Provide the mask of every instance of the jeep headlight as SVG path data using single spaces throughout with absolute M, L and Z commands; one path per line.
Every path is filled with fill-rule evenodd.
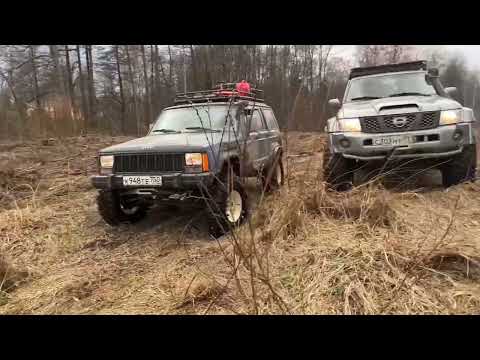
M 202 164 L 202 154 L 200 153 L 186 153 L 185 156 L 186 165 L 189 166 L 201 166 Z
M 441 111 L 440 120 L 439 124 L 442 125 L 449 125 L 456 124 L 460 122 L 462 122 L 462 110 L 448 110 L 444 111 Z
M 208 154 L 204 153 L 186 153 L 185 156 L 186 172 L 205 172 L 209 170 Z
M 101 155 L 100 158 L 100 173 L 103 174 L 111 174 L 112 172 L 113 167 L 114 163 L 114 156 L 112 155 Z
M 113 168 L 114 160 L 114 156 L 112 155 L 102 155 L 104 156 L 100 156 L 100 164 L 101 168 L 109 169 Z
M 347 118 L 343 119 L 335 119 L 329 123 L 329 132 L 360 132 L 361 130 L 360 120 L 357 118 Z

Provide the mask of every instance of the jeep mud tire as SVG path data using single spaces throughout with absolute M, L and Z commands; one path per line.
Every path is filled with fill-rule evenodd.
M 277 190 L 284 185 L 285 178 L 284 169 L 281 153 L 278 153 L 275 158 L 273 162 L 271 167 L 265 168 L 262 172 L 261 176 L 262 184 L 262 191 L 265 191 L 265 193 L 269 193 L 273 192 Z
M 332 154 L 327 148 L 323 153 L 323 178 L 327 185 L 327 188 L 336 191 L 346 191 L 351 189 L 353 185 L 355 166 L 354 160 L 344 158 L 341 154 Z
M 229 175 L 223 176 L 220 180 L 214 187 L 207 209 L 208 213 L 208 224 L 209 232 L 215 239 L 227 233 L 233 228 L 237 227 L 244 223 L 248 217 L 249 211 L 249 204 L 247 194 L 239 178 L 230 170 Z
M 448 188 L 448 187 L 469 181 L 474 181 L 476 176 L 477 154 L 476 145 L 467 145 L 460 154 L 458 154 L 449 159 L 445 164 L 441 165 L 440 169 L 442 174 L 442 181 L 444 186 Z
M 97 204 L 99 212 L 105 222 L 112 226 L 117 226 L 123 223 L 135 223 L 141 220 L 146 216 L 147 210 L 145 206 L 138 206 L 128 210 L 121 205 L 120 197 L 117 191 L 100 191 L 97 197 Z

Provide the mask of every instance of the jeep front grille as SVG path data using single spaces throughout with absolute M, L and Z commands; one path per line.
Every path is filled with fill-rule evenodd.
M 185 154 L 127 154 L 115 155 L 114 166 L 114 173 L 145 173 L 168 172 L 180 172 L 184 170 L 185 162 Z
M 421 130 L 431 129 L 437 127 L 439 123 L 440 112 L 426 112 L 420 113 L 401 114 L 389 115 L 385 115 L 361 118 L 362 131 L 366 133 L 378 133 L 399 132 Z M 401 121 L 395 120 L 402 117 Z

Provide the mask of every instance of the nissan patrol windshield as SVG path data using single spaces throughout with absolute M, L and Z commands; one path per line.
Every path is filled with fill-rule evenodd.
M 357 78 L 352 80 L 345 97 L 345 102 L 368 100 L 372 100 L 389 97 L 408 96 L 428 96 L 437 95 L 438 93 L 433 84 L 428 82 L 426 77 L 425 72 L 411 72 L 407 73 L 394 73 L 377 75 Z

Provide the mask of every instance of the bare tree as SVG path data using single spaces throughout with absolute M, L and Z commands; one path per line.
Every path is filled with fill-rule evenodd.
M 136 130 L 138 137 L 141 133 L 141 127 L 140 120 L 138 116 L 137 103 L 137 97 L 136 84 L 135 80 L 133 67 L 132 62 L 132 58 L 130 54 L 129 45 L 125 45 L 125 49 L 127 61 L 128 72 L 129 76 L 129 80 L 131 84 L 132 89 L 133 111 L 133 115 L 136 125 Z
M 89 112 L 88 117 L 91 123 L 91 126 L 94 127 L 96 126 L 95 121 L 95 107 L 96 97 L 94 81 L 94 67 L 92 49 L 92 45 L 85 45 L 85 49 L 87 72 L 87 78 L 88 100 L 88 104 Z
M 88 112 L 89 114 L 87 103 L 85 91 L 84 81 L 82 69 L 81 52 L 80 45 L 77 45 L 76 48 L 77 55 L 78 73 L 78 78 L 80 86 L 81 101 L 83 120 L 83 130 L 85 134 L 87 133 L 89 120 L 88 117 Z
M 117 75 L 120 95 L 121 115 L 121 122 L 122 132 L 126 134 L 126 112 L 125 99 L 121 69 L 119 51 L 119 47 L 118 45 L 114 45 L 114 52 L 116 64 Z
M 145 47 L 146 46 L 142 45 L 140 47 L 141 51 L 143 68 L 143 74 L 145 90 L 145 124 L 148 128 L 148 125 L 151 120 L 151 99 L 149 81 L 147 71 L 147 63 L 145 53 Z

